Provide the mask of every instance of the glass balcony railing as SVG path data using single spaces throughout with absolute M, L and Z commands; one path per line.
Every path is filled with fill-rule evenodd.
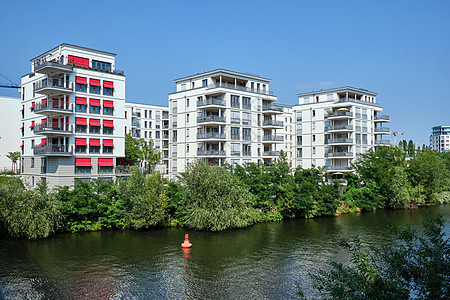
M 265 136 L 263 136 L 263 141 L 269 141 L 280 142 L 284 141 L 284 137 L 283 136 L 267 135 Z
M 57 154 L 64 155 L 71 155 L 72 153 L 72 149 L 73 148 L 68 145 L 46 145 L 42 146 L 38 146 L 34 147 L 34 154 L 37 155 L 59 155 Z
M 353 113 L 348 111 L 334 111 L 336 112 L 329 113 L 325 116 L 329 118 L 336 117 L 353 117 Z
M 270 126 L 283 127 L 284 125 L 283 121 L 266 120 L 263 121 L 263 126 Z
M 197 107 L 208 106 L 212 105 L 219 106 L 225 106 L 225 102 L 223 98 L 224 97 L 219 97 L 221 98 L 208 98 L 204 100 L 198 101 L 197 102 Z
M 221 116 L 213 115 L 209 116 L 201 116 L 197 118 L 197 122 L 199 123 L 212 122 L 221 122 L 221 123 L 225 122 L 225 117 Z
M 385 121 L 389 121 L 390 120 L 390 116 L 388 115 L 376 115 L 375 118 L 375 120 Z
M 325 127 L 325 131 L 334 131 L 341 130 L 348 131 L 353 130 L 353 126 L 351 125 L 335 125 L 333 126 Z
M 353 143 L 353 139 L 347 138 L 333 138 L 335 139 L 330 139 L 325 142 L 325 144 L 333 144 L 342 143 L 349 144 Z
M 207 132 L 205 133 L 198 133 L 197 135 L 197 139 L 225 139 L 225 133 L 213 132 Z
M 221 150 L 198 150 L 197 155 L 200 156 L 225 156 L 225 151 Z
M 209 89 L 214 88 L 224 88 L 236 90 L 244 91 L 261 94 L 273 96 L 273 92 L 272 91 L 264 90 L 260 89 L 248 88 L 244 86 L 237 85 L 229 83 L 221 82 L 223 83 L 218 82 L 208 86 Z
M 264 151 L 263 154 L 263 156 L 280 156 L 280 152 L 278 151 Z
M 378 127 L 380 128 L 375 128 L 374 132 L 379 133 L 377 132 L 388 133 L 390 132 L 390 128 L 384 127 Z
M 34 132 L 37 133 L 65 133 L 69 134 L 73 132 L 73 126 L 69 124 L 62 124 L 50 122 L 46 123 L 36 124 L 34 127 Z

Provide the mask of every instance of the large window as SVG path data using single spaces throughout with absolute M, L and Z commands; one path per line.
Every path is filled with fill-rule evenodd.
M 112 96 L 113 96 L 113 93 L 114 89 L 112 88 L 103 87 L 103 95 Z
M 92 68 L 100 71 L 104 71 L 111 72 L 111 63 L 102 62 L 100 61 L 92 60 Z
M 243 119 L 242 121 L 244 125 L 250 125 L 251 123 L 251 118 L 250 113 L 243 112 L 245 113 L 241 114 L 243 115 Z
M 239 132 L 239 128 L 237 127 L 231 127 L 231 139 L 234 140 L 238 140 L 240 139 Z
M 75 111 L 77 112 L 81 112 L 86 113 L 87 111 L 87 105 L 80 104 L 76 104 L 75 107 Z
M 251 107 L 250 98 L 248 97 L 242 97 L 242 108 L 245 109 L 251 109 Z
M 100 131 L 100 126 L 96 126 L 90 125 L 89 128 L 89 133 L 98 133 L 99 135 Z
M 75 152 L 78 153 L 86 153 L 87 146 L 83 145 L 76 145 L 75 148 Z
M 100 94 L 100 86 L 96 86 L 90 85 L 90 93 L 96 94 Z
M 240 112 L 238 111 L 232 111 L 231 114 L 231 123 L 238 124 L 240 124 Z
M 103 154 L 113 154 L 113 148 L 115 147 L 109 146 L 103 146 Z
M 103 134 L 107 134 L 112 135 L 113 133 L 114 128 L 112 127 L 103 127 Z
M 87 84 L 84 84 L 76 83 L 75 88 L 76 91 L 79 92 L 86 92 L 87 90 Z
M 103 107 L 103 114 L 106 115 L 113 115 L 113 108 L 111 107 Z
M 100 146 L 90 146 L 89 148 L 89 152 L 92 153 L 100 153 Z
M 77 124 L 75 128 L 77 133 L 86 133 L 87 129 L 87 126 L 85 125 L 79 125 Z
M 89 166 L 76 166 L 75 169 L 75 173 L 91 173 L 91 168 L 93 167 Z
M 250 141 L 251 139 L 251 129 L 249 128 L 243 128 L 242 130 L 243 136 L 243 140 Z
M 239 102 L 239 96 L 235 95 L 231 95 L 231 106 L 237 108 L 239 108 L 240 107 Z
M 95 114 L 100 114 L 100 106 L 96 106 L 90 105 L 90 109 L 89 112 Z

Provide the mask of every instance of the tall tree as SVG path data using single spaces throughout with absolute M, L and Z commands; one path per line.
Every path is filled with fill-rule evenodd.
M 409 140 L 407 148 L 407 152 L 409 156 L 410 157 L 414 157 L 415 155 L 415 146 L 412 140 Z
M 5 155 L 11 160 L 12 164 L 12 171 L 15 171 L 17 168 L 17 161 L 19 160 L 20 156 L 21 155 L 19 151 L 15 151 L 17 152 L 7 152 L 9 153 Z
M 151 165 L 156 162 L 160 160 L 161 156 L 161 152 L 154 148 L 154 144 L 152 140 L 151 140 L 147 142 L 143 139 L 139 139 L 139 143 L 141 151 L 139 159 L 140 159 L 140 161 L 146 164 Z
M 129 133 L 125 135 L 125 158 L 129 160 L 134 164 L 135 164 L 139 163 L 141 154 L 140 144 L 139 140 L 133 138 L 130 133 Z

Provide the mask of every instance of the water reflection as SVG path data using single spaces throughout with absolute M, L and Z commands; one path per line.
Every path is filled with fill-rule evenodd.
M 299 284 L 311 295 L 311 281 L 307 273 L 318 271 L 329 260 L 346 261 L 348 255 L 336 245 L 341 236 L 360 235 L 365 244 L 373 244 L 382 239 L 392 238 L 384 232 L 387 223 L 420 225 L 425 216 L 425 209 L 409 211 L 383 211 L 309 220 L 293 220 L 276 223 L 259 224 L 247 229 L 219 233 L 197 232 L 174 228 L 142 232 L 134 231 L 99 232 L 80 234 L 61 234 L 49 239 L 36 241 L 19 240 L 9 241 L 0 241 L 0 283 L 7 299 L 128 299 L 141 298 L 164 299 L 249 299 L 258 298 L 265 299 L 294 298 Z M 450 230 L 450 205 L 431 208 L 431 214 L 442 213 L 445 217 L 447 235 Z M 185 233 L 195 236 L 195 245 L 191 248 L 179 248 Z

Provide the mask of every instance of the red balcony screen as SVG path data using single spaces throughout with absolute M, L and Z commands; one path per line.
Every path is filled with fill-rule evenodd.
M 91 106 L 101 106 L 100 101 L 99 99 L 90 99 L 89 103 L 90 103 Z
M 113 159 L 114 158 L 99 158 L 98 161 L 98 165 L 101 166 L 114 166 Z
M 24 123 L 22 123 L 22 127 L 20 127 L 20 129 L 21 131 L 24 127 Z
M 32 104 L 30 108 L 31 110 L 34 109 L 35 103 L 36 102 L 32 102 Z
M 89 125 L 92 126 L 101 126 L 100 119 L 89 119 Z
M 87 105 L 87 98 L 79 97 L 75 97 L 76 103 L 77 104 L 83 105 Z
M 100 81 L 101 80 L 95 79 L 90 79 L 90 85 L 95 86 L 101 86 Z
M 107 100 L 103 100 L 103 106 L 105 107 L 114 108 L 114 106 L 113 101 Z
M 83 146 L 87 146 L 86 138 L 75 138 L 75 145 Z
M 86 118 L 82 118 L 76 117 L 75 120 L 76 125 L 87 125 L 87 120 Z
M 91 158 L 75 158 L 75 166 L 87 166 L 91 167 L 92 166 L 91 162 Z
M 42 140 L 41 138 L 41 144 L 40 142 L 39 146 L 43 146 L 46 145 L 47 141 L 46 137 L 45 139 L 44 137 Z
M 32 123 L 30 127 L 28 128 L 30 128 L 34 127 L 35 123 L 35 121 L 32 121 Z
M 103 126 L 106 127 L 114 127 L 113 120 L 103 120 Z
M 103 86 L 107 88 L 114 88 L 114 86 L 113 82 L 109 81 L 105 81 L 104 79 L 103 84 Z
M 69 63 L 73 63 L 76 66 L 88 68 L 89 66 L 89 59 L 73 56 L 69 55 L 68 58 Z
M 111 139 L 103 139 L 103 146 L 110 147 L 114 147 L 113 140 Z
M 76 76 L 76 83 L 81 84 L 87 84 L 87 78 L 83 77 Z
M 22 143 L 20 147 L 23 147 L 24 145 L 24 141 L 22 141 Z
M 21 113 L 24 109 L 24 105 L 23 105 L 21 111 L 20 109 Z
M 93 138 L 89 139 L 89 145 L 92 146 L 101 146 L 100 139 L 91 139 Z
M 47 122 L 47 119 L 45 118 L 43 118 L 41 123 L 44 124 L 48 123 Z

